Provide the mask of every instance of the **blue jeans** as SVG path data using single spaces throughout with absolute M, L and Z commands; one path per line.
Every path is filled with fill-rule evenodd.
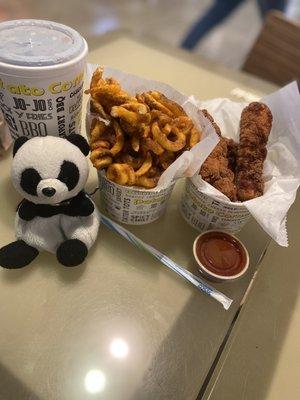
M 211 30 L 220 23 L 234 11 L 244 0 L 215 0 L 214 4 L 208 10 L 193 26 L 182 43 L 181 46 L 186 49 L 192 50 L 203 37 Z M 266 16 L 267 12 L 273 9 L 284 11 L 286 3 L 286 0 L 257 0 L 257 2 L 261 15 L 263 18 Z

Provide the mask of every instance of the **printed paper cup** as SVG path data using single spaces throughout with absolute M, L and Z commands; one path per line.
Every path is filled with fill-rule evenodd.
M 25 136 L 29 137 L 50 135 L 64 137 L 72 133 L 80 133 L 83 81 L 88 47 L 86 42 L 78 32 L 66 26 L 49 21 L 24 19 L 0 23 L 0 41 L 1 45 L 0 60 L 0 107 L 14 139 L 20 136 Z
M 214 229 L 221 229 L 231 233 L 236 233 L 241 230 L 244 225 L 249 221 L 251 215 L 245 206 L 241 203 L 231 203 L 224 201 L 217 200 L 198 190 L 192 178 L 188 178 L 186 181 L 185 186 L 180 205 L 180 210 L 185 220 L 193 227 L 200 231 L 204 231 Z
M 155 188 L 146 190 L 142 188 L 123 186 L 108 180 L 104 172 L 98 172 L 101 200 L 105 210 L 112 218 L 119 222 L 132 225 L 142 225 L 150 223 L 161 217 L 166 210 L 167 204 L 175 184 L 174 182 L 166 188 L 158 189 Z

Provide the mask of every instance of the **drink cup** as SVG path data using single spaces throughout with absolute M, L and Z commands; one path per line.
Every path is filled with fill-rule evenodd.
M 4 22 L 0 24 L 0 107 L 11 134 L 14 139 L 20 136 L 32 137 L 49 135 L 63 137 L 73 133 L 80 133 L 83 83 L 88 47 L 86 41 L 78 32 L 64 25 L 49 21 L 24 19 Z

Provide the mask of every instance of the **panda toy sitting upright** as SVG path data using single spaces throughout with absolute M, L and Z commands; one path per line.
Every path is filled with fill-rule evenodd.
M 12 168 L 12 181 L 15 188 L 24 198 L 18 207 L 15 221 L 16 241 L 0 249 L 0 266 L 11 269 L 21 268 L 27 265 L 37 257 L 40 251 L 45 250 L 56 254 L 58 261 L 65 266 L 75 266 L 81 264 L 85 259 L 90 248 L 96 240 L 100 223 L 99 214 L 94 203 L 83 190 L 88 177 L 89 169 L 87 158 L 89 147 L 87 142 L 83 136 L 76 134 L 71 134 L 66 139 L 52 136 L 31 138 L 21 137 L 14 142 Z

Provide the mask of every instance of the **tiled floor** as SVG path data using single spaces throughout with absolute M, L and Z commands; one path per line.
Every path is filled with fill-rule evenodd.
M 48 1 L 28 0 L 0 0 L 0 20 L 20 18 L 40 18 L 53 20 L 67 24 L 78 30 L 86 37 L 101 35 L 106 32 L 122 28 L 128 29 L 138 36 L 144 35 L 153 37 L 172 45 L 177 46 L 192 23 L 212 2 L 212 0 L 52 0 Z M 206 57 L 234 68 L 239 68 L 242 64 L 245 56 L 249 50 L 254 39 L 260 29 L 261 23 L 254 0 L 248 0 L 222 25 L 205 38 L 195 51 Z

